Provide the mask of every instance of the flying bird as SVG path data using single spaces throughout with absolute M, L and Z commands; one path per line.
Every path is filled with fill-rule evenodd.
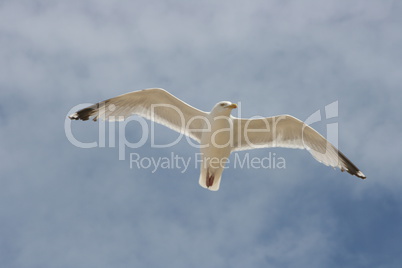
M 199 182 L 202 187 L 215 191 L 219 190 L 222 172 L 231 152 L 259 148 L 279 147 L 305 149 L 318 161 L 328 166 L 338 167 L 341 171 L 345 171 L 362 179 L 366 178 L 364 174 L 343 154 L 314 129 L 300 120 L 290 115 L 282 115 L 264 118 L 238 118 L 231 116 L 231 110 L 237 108 L 237 104 L 227 101 L 222 101 L 216 104 L 210 112 L 202 111 L 189 105 L 163 89 L 157 88 L 152 88 L 128 93 L 100 102 L 71 114 L 69 118 L 73 120 L 87 120 L 92 118 L 95 122 L 99 119 L 113 121 L 121 121 L 134 114 L 144 117 L 188 136 L 200 144 L 202 159 Z

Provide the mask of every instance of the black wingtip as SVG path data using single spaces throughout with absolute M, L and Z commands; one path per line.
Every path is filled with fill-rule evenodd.
M 72 120 L 81 120 L 85 121 L 89 119 L 90 116 L 92 116 L 95 109 L 93 108 L 85 108 L 81 110 L 80 110 L 73 114 L 68 117 Z
M 349 174 L 353 175 L 362 179 L 366 179 L 366 177 L 351 161 L 344 155 L 340 152 L 339 151 L 339 155 L 340 159 L 345 166 L 345 169 L 341 169 L 342 171 L 346 170 Z
M 350 174 L 359 178 L 364 179 L 362 180 L 366 179 L 366 176 L 359 170 L 355 171 L 355 172 L 348 170 L 346 170 L 349 174 Z M 343 171 L 341 172 L 345 171 L 345 170 L 341 170 Z
M 366 177 L 359 169 L 355 174 L 351 174 L 354 175 L 362 179 L 366 179 Z

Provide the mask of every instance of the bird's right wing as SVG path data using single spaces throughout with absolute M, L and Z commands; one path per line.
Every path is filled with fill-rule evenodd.
M 121 121 L 132 115 L 136 114 L 166 126 L 176 131 L 187 135 L 200 143 L 202 133 L 206 120 L 208 114 L 191 106 L 164 90 L 157 88 L 152 88 L 128 93 L 100 102 L 76 112 L 68 117 L 73 120 L 87 120 L 91 118 L 95 121 L 99 118 L 110 121 Z
M 288 115 L 282 115 L 273 117 L 253 119 L 249 119 L 233 118 L 234 136 L 234 150 L 244 150 L 257 148 L 278 147 L 290 148 L 307 149 L 316 160 L 328 166 L 338 167 L 343 171 L 345 170 L 351 174 L 364 179 L 365 175 L 347 158 L 336 148 L 314 129 L 295 117 Z

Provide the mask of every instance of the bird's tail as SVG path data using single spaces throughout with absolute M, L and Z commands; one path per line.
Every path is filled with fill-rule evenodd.
M 207 168 L 202 170 L 200 175 L 199 182 L 200 185 L 205 188 L 212 191 L 215 191 L 219 190 L 221 178 L 221 174 L 215 172 L 209 168 Z

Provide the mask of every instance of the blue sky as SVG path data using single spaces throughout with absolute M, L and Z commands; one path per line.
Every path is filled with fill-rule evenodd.
M 0 1 L 0 155 L 0 267 L 7 267 L 371 267 L 399 267 L 402 260 L 400 241 L 402 230 L 401 130 L 402 36 L 401 2 L 389 0 L 315 1 L 311 0 L 265 1 L 99 1 L 6 1 Z M 100 101 L 120 94 L 151 87 L 162 87 L 188 103 L 208 112 L 221 99 L 241 103 L 243 117 L 290 114 L 303 120 L 332 102 L 338 101 L 339 117 L 313 124 L 324 135 L 327 123 L 339 123 L 339 149 L 368 176 L 365 181 L 317 163 L 306 151 L 288 149 L 254 150 L 249 152 L 251 157 L 264 157 L 271 152 L 286 159 L 286 169 L 226 169 L 218 192 L 207 191 L 198 185 L 199 169 L 191 168 L 184 173 L 177 169 L 151 170 L 130 168 L 128 159 L 119 162 L 117 148 L 80 149 L 74 146 L 66 138 L 64 124 L 68 111 L 77 104 Z M 153 149 L 149 141 L 139 149 L 127 149 L 126 154 L 134 152 L 146 157 L 169 157 L 172 152 L 184 157 L 192 157 L 198 151 L 183 141 L 171 148 Z M 73 133 L 79 140 L 90 142 L 98 139 L 98 124 L 91 122 L 73 122 Z M 175 138 L 175 132 L 159 126 L 156 140 L 162 143 Z M 134 140 L 139 137 L 137 125 L 127 125 L 126 134 Z

